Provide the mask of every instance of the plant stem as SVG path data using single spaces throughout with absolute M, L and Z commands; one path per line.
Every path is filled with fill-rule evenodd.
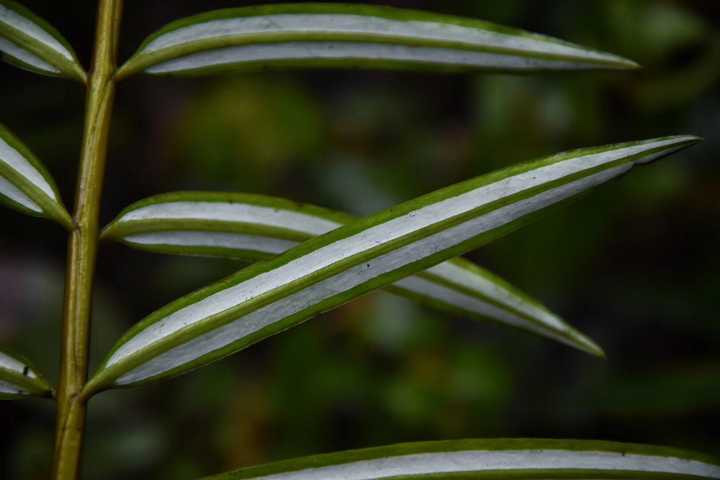
M 93 283 L 98 241 L 99 209 L 105 168 L 108 137 L 115 89 L 115 74 L 119 27 L 123 0 L 99 0 L 99 6 L 94 57 L 89 79 L 83 143 L 74 217 L 75 226 L 69 242 L 66 280 L 60 380 L 57 397 L 58 405 L 54 469 L 54 479 L 71 480 L 78 479 L 84 435 L 87 399 L 83 398 L 80 393 L 87 380 Z

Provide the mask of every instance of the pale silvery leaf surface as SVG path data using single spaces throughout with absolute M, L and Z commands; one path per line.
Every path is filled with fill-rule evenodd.
M 304 205 L 276 197 L 228 193 L 194 192 L 179 192 L 155 196 L 136 203 L 127 208 L 103 231 L 103 238 L 118 240 L 135 248 L 169 254 L 219 256 L 251 261 L 269 259 L 283 253 L 308 239 L 327 233 L 353 221 L 349 215 L 310 205 Z M 539 303 L 493 274 L 463 259 L 454 259 L 397 282 L 386 288 L 395 293 L 423 304 L 478 319 L 490 319 L 527 330 L 559 341 L 598 356 L 604 353 L 594 342 L 571 327 Z
M 87 387 L 85 395 L 114 386 L 126 386 L 183 373 L 218 360 L 373 290 L 381 288 L 488 243 L 520 227 L 540 214 L 544 209 L 626 173 L 636 165 L 647 163 L 697 143 L 697 137 L 677 136 L 573 151 L 486 175 L 442 189 L 307 241 L 271 260 L 253 265 L 213 285 L 184 297 L 153 313 L 133 328 L 118 342 Z
M 0 52 L 7 61 L 27 70 L 46 75 L 67 77 L 82 81 L 86 81 L 86 74 L 80 65 L 72 48 L 64 38 L 51 26 L 46 22 L 15 1 L 9 0 L 0 0 Z
M 0 399 L 18 399 L 33 396 L 51 396 L 51 389 L 45 380 L 34 368 L 30 366 L 26 360 L 2 351 L 0 351 Z
M 464 440 L 407 444 L 320 455 L 247 468 L 207 478 L 206 480 L 238 480 L 245 479 L 268 480 L 360 480 L 438 478 L 505 480 L 510 479 L 641 479 L 645 480 L 696 479 L 720 479 L 720 462 L 703 454 L 663 447 L 594 441 L 556 440 L 497 439 L 492 440 Z
M 19 211 L 35 216 L 48 218 L 57 221 L 70 230 L 73 225 L 72 220 L 62 203 L 53 179 L 32 152 L 4 127 L 0 124 L 0 201 Z
M 120 78 L 141 72 L 149 74 L 201 74 L 234 69 L 257 70 L 272 68 L 301 67 L 420 69 L 444 71 L 486 71 L 523 72 L 543 70 L 625 69 L 638 67 L 635 63 L 615 55 L 590 49 L 552 38 L 477 20 L 396 8 L 350 4 L 306 3 L 246 7 L 214 11 L 173 22 L 148 38 L 118 73 Z

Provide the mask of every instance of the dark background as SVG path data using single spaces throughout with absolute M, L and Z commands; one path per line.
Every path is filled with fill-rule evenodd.
M 91 402 L 85 464 L 87 479 L 141 478 L 188 479 L 248 464 L 314 453 L 399 442 L 466 437 L 573 437 L 664 444 L 720 453 L 720 165 L 720 1 L 563 0 L 393 1 L 388 4 L 473 16 L 552 35 L 633 58 L 646 67 L 639 72 L 604 74 L 584 73 L 528 77 L 325 71 L 223 76 L 199 79 L 134 78 L 119 85 L 101 218 L 105 224 L 127 204 L 156 193 L 185 189 L 266 193 L 365 214 L 490 170 L 571 148 L 685 133 L 704 135 L 705 143 L 668 160 L 640 170 L 471 255 L 474 259 L 536 296 L 607 349 L 607 362 L 507 327 L 450 317 L 381 293 L 369 296 L 210 367 L 178 379 L 133 390 L 104 393 Z M 65 233 L 55 225 L 0 210 L 0 345 L 24 352 L 54 380 L 57 376 L 65 252 Z M 105 244 L 99 256 L 93 338 L 93 368 L 125 330 L 152 310 L 241 267 L 229 261 L 159 256 Z M 82 129 L 84 93 L 75 83 L 40 77 L 0 64 L 0 119 L 32 148 L 56 177 L 67 205 L 72 205 Z M 46 479 L 51 460 L 54 410 L 49 401 L 32 400 L 0 404 L 0 478 Z M 127 58 L 144 37 L 173 19 L 219 7 L 250 4 L 236 1 L 129 2 L 123 26 L 122 59 Z M 89 64 L 95 17 L 95 1 L 27 0 L 25 4 L 59 28 L 71 40 L 84 64 Z

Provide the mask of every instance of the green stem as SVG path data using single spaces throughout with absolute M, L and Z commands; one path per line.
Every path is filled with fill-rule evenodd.
M 79 478 L 80 465 L 84 434 L 87 399 L 80 395 L 87 380 L 93 283 L 99 230 L 99 211 L 103 182 L 108 138 L 115 88 L 115 75 L 118 37 L 123 0 L 100 0 L 97 24 L 95 51 L 89 80 L 84 134 L 74 216 L 75 228 L 72 232 L 68 248 L 60 380 L 57 397 L 58 405 L 54 471 L 54 479 L 73 480 Z

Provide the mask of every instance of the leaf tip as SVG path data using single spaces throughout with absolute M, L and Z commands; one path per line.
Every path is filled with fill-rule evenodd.
M 696 135 L 682 135 L 677 138 L 682 139 L 690 146 L 704 142 L 704 138 Z
M 617 56 L 617 64 L 620 69 L 627 70 L 639 70 L 643 68 L 643 66 L 637 62 L 633 60 Z
M 678 148 L 672 152 L 674 153 L 681 150 L 689 148 L 704 142 L 704 138 L 696 135 L 681 135 L 677 137 Z
M 571 339 L 572 337 L 573 344 L 576 348 L 600 359 L 607 359 L 606 354 L 603 348 L 597 344 L 594 340 L 582 333 L 576 330 L 572 329 Z
M 630 70 L 628 71 L 638 70 L 644 68 L 639 63 L 635 61 L 622 56 L 603 52 L 603 56 L 602 61 L 606 65 L 608 69 L 615 70 Z
M 648 164 L 669 156 L 691 147 L 703 141 L 701 137 L 694 135 L 676 135 L 658 139 L 651 141 L 651 145 L 659 142 L 663 144 L 660 147 L 653 149 L 654 154 L 648 157 L 642 158 L 635 161 L 636 164 Z
M 593 343 L 593 345 L 592 349 L 588 350 L 588 352 L 597 358 L 601 359 L 602 360 L 607 360 L 607 355 L 603 348 L 598 345 Z

